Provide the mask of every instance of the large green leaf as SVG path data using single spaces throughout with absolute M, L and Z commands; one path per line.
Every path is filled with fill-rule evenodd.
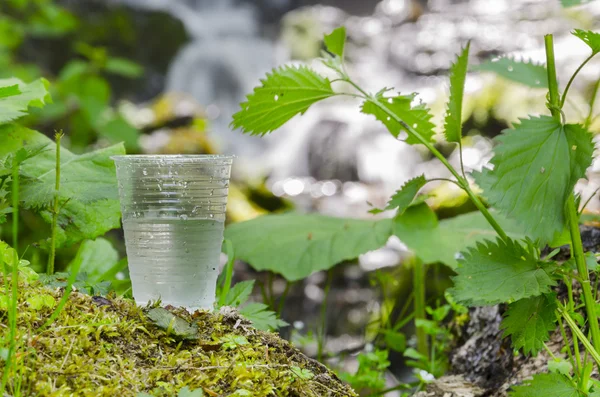
M 236 256 L 252 265 L 257 271 L 267 270 L 280 274 L 290 281 L 300 280 L 319 270 L 326 270 L 345 260 L 353 259 L 364 253 L 381 247 L 386 243 L 392 232 L 392 220 L 388 219 L 373 221 L 337 218 L 314 214 L 308 215 L 289 213 L 291 214 L 267 215 L 248 221 L 229 225 L 225 231 L 225 238 L 231 240 L 235 248 Z
M 85 240 L 80 246 L 76 256 L 68 266 L 72 268 L 78 268 L 81 273 L 85 272 L 90 280 L 95 280 L 113 267 L 119 261 L 119 255 L 117 251 L 113 246 L 111 242 L 103 238 L 98 238 L 95 240 Z
M 457 57 L 456 62 L 450 67 L 450 96 L 445 121 L 444 130 L 446 138 L 448 142 L 460 142 L 462 137 L 462 106 L 464 91 L 464 87 L 468 66 L 468 59 L 470 43 L 463 49 L 461 54 Z
M 546 67 L 542 65 L 538 65 L 527 61 L 517 61 L 513 59 L 504 57 L 498 59 L 487 61 L 475 67 L 475 69 L 482 71 L 487 71 L 495 73 L 505 78 L 531 87 L 540 88 L 548 88 Z
M 555 294 L 548 294 L 519 300 L 510 304 L 500 327 L 504 330 L 504 336 L 511 336 L 512 344 L 515 349 L 522 349 L 525 354 L 536 354 L 544 348 L 544 344 L 549 338 L 552 331 L 556 329 L 555 325 L 556 319 L 555 311 L 557 307 L 556 298 Z
M 457 267 L 457 258 L 460 252 L 479 241 L 496 237 L 496 233 L 480 212 L 473 212 L 438 221 L 435 214 L 425 203 L 408 208 L 402 216 L 396 218 L 394 228 L 394 234 L 425 263 L 434 263 L 441 262 L 452 268 Z M 496 212 L 492 212 L 494 217 L 508 234 L 515 239 L 524 237 L 522 229 L 516 222 L 506 219 Z
M 584 397 L 585 395 L 579 391 L 567 377 L 559 374 L 541 373 L 533 376 L 533 379 L 525 381 L 523 386 L 515 386 L 509 394 L 510 397 Z
M 39 79 L 29 84 L 26 84 L 16 78 L 0 79 L 0 124 L 9 122 L 25 115 L 30 106 L 37 107 L 42 107 L 47 103 L 52 102 L 47 89 L 49 83 L 44 79 Z
M 556 284 L 549 274 L 550 264 L 542 262 L 517 242 L 510 239 L 506 241 L 498 239 L 494 242 L 490 241 L 478 242 L 475 247 L 468 248 L 463 254 L 463 258 L 459 262 L 459 266 L 456 270 L 457 276 L 453 278 L 455 286 L 450 290 L 456 301 L 470 306 L 489 305 L 536 296 L 550 292 L 550 288 Z
M 114 163 L 109 157 L 113 155 L 121 155 L 125 153 L 123 145 L 116 145 L 81 155 L 76 155 L 63 148 L 61 150 L 61 183 L 59 200 L 61 205 L 58 221 L 58 244 L 70 244 L 86 239 L 93 239 L 120 225 L 120 212 Z M 46 150 L 22 163 L 20 171 L 21 175 L 21 198 L 24 206 L 38 211 L 48 223 L 51 219 L 50 205 L 54 199 L 56 152 L 56 144 L 41 133 L 11 124 L 0 126 L 0 134 L 3 144 L 0 148 L 0 159 L 21 148 L 25 145 L 37 146 L 46 145 Z
M 417 144 L 422 143 L 406 126 L 410 127 L 418 133 L 426 141 L 433 142 L 434 132 L 435 125 L 431 122 L 432 115 L 427 107 L 422 103 L 413 105 L 416 94 L 385 97 L 386 90 L 382 90 L 376 94 L 374 98 L 364 102 L 361 109 L 363 113 L 373 115 L 378 120 L 384 124 L 388 130 L 394 137 L 398 137 L 401 131 L 406 131 L 408 135 L 405 142 L 409 144 Z M 390 112 L 404 122 L 406 125 L 401 124 L 387 113 Z
M 512 129 L 506 130 L 497 139 L 500 144 L 495 148 L 495 155 L 491 161 L 494 166 L 493 171 L 488 170 L 473 175 L 491 204 L 505 215 L 521 222 L 529 236 L 548 242 L 558 233 L 563 231 L 565 226 L 564 206 L 567 198 L 571 193 L 577 180 L 585 176 L 585 171 L 591 163 L 594 148 L 591 134 L 579 125 L 564 125 L 548 116 L 525 118 Z
M 241 104 L 241 110 L 234 114 L 231 126 L 235 128 L 241 128 L 243 132 L 255 135 L 264 135 L 278 128 L 297 114 L 302 114 L 313 104 L 317 101 L 334 96 L 329 79 L 322 77 L 314 71 L 304 66 L 285 66 L 274 70 L 261 80 L 262 85 L 255 88 L 253 93 L 247 96 L 247 101 Z

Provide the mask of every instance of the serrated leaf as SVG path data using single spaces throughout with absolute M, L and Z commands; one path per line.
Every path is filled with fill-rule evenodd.
M 571 33 L 580 39 L 585 43 L 591 48 L 593 54 L 596 54 L 600 52 L 600 33 L 595 32 L 587 30 L 576 29 Z
M 536 296 L 550 292 L 550 288 L 556 284 L 547 271 L 549 265 L 538 260 L 522 246 L 512 239 L 505 241 L 498 238 L 495 242 L 490 241 L 478 242 L 476 246 L 467 249 L 463 254 L 463 259 L 459 260 L 459 267 L 455 270 L 457 274 L 453 279 L 455 285 L 450 292 L 457 302 L 472 306 L 492 305 Z
M 467 74 L 470 43 L 468 43 L 456 60 L 452 65 L 450 69 L 450 96 L 445 119 L 444 132 L 448 142 L 461 142 L 462 136 L 462 105 L 463 101 L 465 80 Z
M 540 88 L 548 88 L 546 67 L 544 65 L 540 65 L 527 61 L 517 61 L 513 59 L 504 57 L 493 60 L 486 61 L 475 67 L 475 70 L 493 72 L 505 78 L 531 87 Z
M 579 392 L 577 388 L 573 385 L 569 379 L 562 375 L 549 373 L 541 373 L 533 376 L 533 379 L 525 381 L 523 385 L 513 387 L 513 390 L 509 394 L 510 397 L 584 397 L 584 394 Z
M 267 270 L 280 274 L 289 281 L 294 281 L 304 279 L 314 272 L 328 269 L 345 260 L 353 259 L 364 253 L 381 247 L 386 243 L 392 232 L 392 219 L 373 221 L 337 218 L 313 214 L 309 215 L 290 213 L 288 214 L 266 215 L 244 222 L 232 224 L 225 229 L 225 238 L 231 240 L 236 250 L 237 258 L 246 261 L 255 269 L 261 271 Z
M 392 196 L 385 209 L 386 210 L 392 210 L 397 208 L 397 215 L 401 215 L 411 204 L 414 200 L 418 192 L 427 182 L 423 174 L 419 176 L 409 180 Z M 370 210 L 371 213 L 383 212 L 381 210 Z
M 278 128 L 297 114 L 302 114 L 315 102 L 328 98 L 334 95 L 329 79 L 322 77 L 314 71 L 304 66 L 285 66 L 274 70 L 261 81 L 262 85 L 254 89 L 253 93 L 247 96 L 247 101 L 241 104 L 241 110 L 234 114 L 231 126 L 235 128 L 241 128 L 244 133 L 249 133 L 253 135 L 264 135 Z
M 373 115 L 378 120 L 384 124 L 388 130 L 394 137 L 398 137 L 401 131 L 406 131 L 408 135 L 405 142 L 409 144 L 418 144 L 422 142 L 404 126 L 388 114 L 384 109 L 386 109 L 397 117 L 410 127 L 417 131 L 424 140 L 433 143 L 434 131 L 435 126 L 431 121 L 432 116 L 428 108 L 422 103 L 412 106 L 415 99 L 416 94 L 407 95 L 401 96 L 387 97 L 383 96 L 388 89 L 384 89 L 377 93 L 373 100 L 368 100 L 363 103 L 361 109 L 362 113 Z
M 238 307 L 247 301 L 253 289 L 256 280 L 247 280 L 238 283 L 233 286 L 229 291 L 226 297 L 224 304 L 225 306 L 229 306 Z
M 343 26 L 335 29 L 329 34 L 324 36 L 324 42 L 326 47 L 329 52 L 343 59 L 346 39 L 346 28 Z
M 457 258 L 460 252 L 479 241 L 496 237 L 496 233 L 480 212 L 473 212 L 438 221 L 436 215 L 425 203 L 409 207 L 402 216 L 396 217 L 394 225 L 394 234 L 425 263 L 443 263 L 452 268 L 457 267 Z M 494 217 L 511 238 L 517 239 L 525 237 L 521 227 L 515 222 L 502 217 L 497 211 L 493 211 Z M 432 249 L 432 242 L 435 242 L 435 249 Z
M 260 303 L 250 303 L 240 310 L 240 314 L 244 316 L 246 319 L 250 320 L 255 328 L 266 331 L 273 331 L 288 325 L 288 323 L 280 319 L 278 319 L 276 313 L 270 310 L 267 305 Z
M 531 354 L 535 355 L 544 348 L 544 342 L 548 340 L 551 332 L 555 330 L 555 324 L 556 320 L 555 311 L 557 307 L 555 294 L 548 294 L 519 300 L 510 304 L 501 323 L 501 327 L 504 331 L 504 337 L 510 336 L 514 349 L 522 349 L 525 354 Z
M 110 230 L 120 226 L 120 211 L 114 162 L 109 158 L 113 155 L 126 154 L 122 145 L 117 145 L 80 155 L 73 154 L 65 148 L 61 148 L 61 183 L 59 199 L 61 206 L 58 221 L 58 245 L 75 243 L 84 239 L 94 239 Z M 24 161 L 20 167 L 21 183 L 21 197 L 25 208 L 32 209 L 39 212 L 44 220 L 50 223 L 52 217 L 50 206 L 54 198 L 56 154 L 56 144 L 41 133 L 12 124 L 0 125 L 0 134 L 3 138 L 0 154 L 0 160 L 23 147 L 41 147 L 46 145 L 46 150 Z
M 491 161 L 495 169 L 473 174 L 477 183 L 484 191 L 484 195 L 491 205 L 508 217 L 519 221 L 529 236 L 540 240 L 544 243 L 551 241 L 556 234 L 562 232 L 565 227 L 564 205 L 578 179 L 585 177 L 585 171 L 591 163 L 594 148 L 591 134 L 579 125 L 564 125 L 548 116 L 525 118 L 512 129 L 506 130 L 496 139 L 500 143 L 495 149 L 495 154 Z
M 15 78 L 0 79 L 0 124 L 14 120 L 27 114 L 29 107 L 43 107 L 46 103 L 50 103 L 51 99 L 47 89 L 48 83 L 45 79 L 39 79 L 29 84 L 26 84 Z

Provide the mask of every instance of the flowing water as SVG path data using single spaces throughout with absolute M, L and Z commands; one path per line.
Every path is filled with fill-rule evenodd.
M 145 305 L 148 301 L 160 298 L 163 302 L 176 306 L 183 306 L 191 310 L 200 309 L 211 309 L 214 301 L 220 251 L 223 237 L 224 223 L 213 219 L 180 219 L 142 218 L 138 219 L 133 218 L 124 220 L 124 225 L 130 274 L 134 296 L 138 304 Z

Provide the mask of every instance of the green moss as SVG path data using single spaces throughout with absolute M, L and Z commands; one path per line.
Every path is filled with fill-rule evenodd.
M 11 374 L 8 389 L 8 393 L 14 393 L 19 384 L 22 395 L 48 396 L 136 396 L 140 391 L 156 396 L 172 396 L 185 386 L 192 390 L 201 388 L 206 396 L 253 395 L 258 396 L 357 396 L 323 365 L 307 357 L 276 334 L 257 330 L 229 308 L 216 313 L 199 311 L 191 315 L 181 309 L 168 309 L 198 329 L 193 338 L 177 336 L 173 328 L 174 321 L 165 329 L 159 328 L 147 315 L 149 309 L 138 308 L 132 301 L 123 299 L 105 299 L 73 292 L 61 314 L 51 326 L 44 329 L 40 328 L 51 314 L 55 305 L 48 295 L 58 302 L 63 292 L 61 289 L 52 290 L 37 283 L 21 283 L 19 294 L 17 374 Z M 0 339 L 7 341 L 7 310 L 0 306 Z M 44 296 L 43 304 L 33 304 L 39 296 Z

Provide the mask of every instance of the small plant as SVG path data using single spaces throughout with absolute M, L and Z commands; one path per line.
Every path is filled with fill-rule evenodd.
M 462 105 L 469 52 L 468 43 L 458 56 L 450 71 L 450 96 L 444 122 L 444 134 L 447 141 L 456 144 L 461 155 L 459 170 L 454 168 L 434 146 L 434 128 L 428 108 L 416 100 L 416 94 L 402 95 L 385 88 L 373 94 L 361 88 L 348 74 L 344 65 L 345 29 L 339 28 L 323 38 L 327 49 L 322 61 L 336 76 L 331 80 L 304 66 L 286 66 L 273 70 L 247 98 L 233 118 L 232 126 L 254 135 L 264 135 L 275 130 L 296 115 L 304 113 L 313 103 L 336 96 L 354 97 L 361 102 L 360 110 L 382 122 L 394 137 L 403 139 L 407 144 L 422 144 L 453 174 L 452 182 L 462 189 L 496 233 L 497 237 L 482 239 L 462 252 L 450 294 L 457 303 L 473 306 L 510 304 L 503 323 L 506 336 L 510 336 L 514 346 L 527 354 L 536 354 L 543 348 L 557 322 L 571 328 L 576 355 L 571 354 L 571 345 L 567 343 L 572 370 L 538 375 L 525 385 L 517 387 L 511 392 L 512 396 L 548 396 L 551 389 L 557 396 L 590 396 L 600 394 L 600 386 L 590 378 L 590 358 L 600 365 L 600 329 L 579 230 L 579 199 L 573 191 L 576 182 L 584 176 L 593 159 L 594 145 L 588 128 L 593 110 L 583 124 L 567 123 L 562 109 L 573 81 L 584 65 L 600 51 L 600 34 L 576 29 L 573 34 L 587 44 L 592 52 L 571 77 L 560 96 L 556 74 L 552 34 L 545 37 L 547 66 L 504 59 L 483 68 L 497 70 L 506 69 L 514 80 L 526 80 L 531 86 L 548 87 L 547 106 L 550 114 L 524 118 L 497 138 L 498 145 L 491 163 L 493 168 L 467 174 L 462 163 Z M 289 252 L 285 255 L 307 259 L 306 252 L 322 254 L 321 266 L 331 265 L 383 244 L 392 229 L 433 229 L 426 205 L 415 201 L 419 190 L 429 181 L 422 175 L 405 184 L 390 200 L 386 209 L 398 209 L 393 221 L 353 221 L 316 216 L 280 215 L 258 219 L 271 242 L 269 249 L 281 238 Z M 440 331 L 435 324 L 426 321 L 423 301 L 415 308 L 417 327 L 423 329 L 415 356 L 424 360 L 428 345 L 422 334 L 438 335 Z M 555 247 L 567 243 L 571 245 L 573 267 L 555 262 L 551 255 L 542 256 L 541 251 L 545 246 Z M 564 303 L 552 290 L 562 279 L 569 285 L 577 279 L 583 292 L 581 302 L 575 302 L 572 293 Z M 246 255 L 256 263 L 272 267 L 271 259 L 259 257 L 263 251 L 255 249 Z M 296 272 L 321 270 L 305 266 L 302 261 L 302 267 L 279 269 L 293 279 L 301 276 Z M 506 225 L 503 217 L 517 221 L 522 232 L 517 236 Z M 471 186 L 472 177 L 493 209 L 487 207 Z M 248 225 L 233 228 L 229 235 L 245 234 L 243 228 L 257 230 Z M 330 239 L 330 251 L 320 252 L 324 247 L 313 242 Z M 577 324 L 577 307 L 583 308 L 587 317 Z M 578 352 L 578 340 L 584 344 L 587 353 L 582 357 Z M 269 233 L 279 226 L 279 235 Z M 287 233 L 281 231 L 287 227 L 294 230 Z M 440 313 L 430 312 L 435 318 Z

